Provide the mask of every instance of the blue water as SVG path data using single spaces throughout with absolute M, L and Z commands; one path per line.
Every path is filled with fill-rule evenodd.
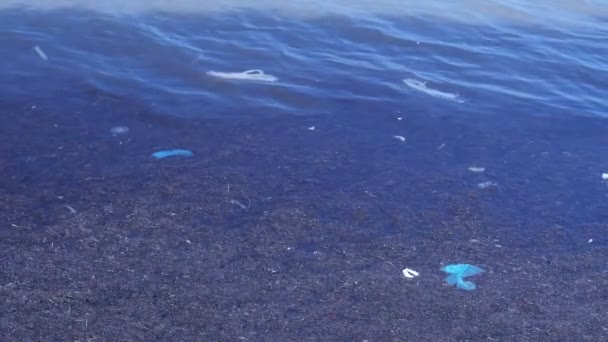
M 105 1 L 94 7 L 62 6 L 38 2 L 4 5 L 0 13 L 0 38 L 3 44 L 0 54 L 0 92 L 4 99 L 25 99 L 32 104 L 57 101 L 90 102 L 92 94 L 124 98 L 153 108 L 159 115 L 191 118 L 331 114 L 350 111 L 349 104 L 362 103 L 373 106 L 379 111 L 399 112 L 408 109 L 430 108 L 448 111 L 458 116 L 487 115 L 607 116 L 608 62 L 608 19 L 606 1 L 525 4 L 519 1 L 469 2 L 460 6 L 444 5 L 437 1 L 424 5 L 411 2 L 401 6 L 390 1 L 361 5 L 348 5 L 341 1 L 330 2 L 323 7 L 295 3 L 291 6 L 269 1 L 254 5 L 233 1 L 224 6 L 199 5 L 185 1 L 175 5 L 151 5 Z M 204 74 L 209 71 L 238 72 L 257 68 L 278 78 L 279 82 L 264 85 L 220 80 Z M 425 82 L 428 88 L 459 96 L 461 103 L 440 99 L 408 87 L 401 80 L 410 78 Z M 43 61 L 33 49 L 38 45 L 49 58 Z
M 291 340 L 350 341 L 448 340 L 603 341 L 608 330 L 607 252 L 608 163 L 608 0 L 464 0 L 460 1 L 380 0 L 143 1 L 139 0 L 0 0 L 0 300 L 3 304 L 0 340 L 130 340 L 287 341 Z M 484 272 L 468 279 L 444 278 L 442 265 L 474 265 Z M 255 69 L 264 80 L 246 80 L 242 72 Z M 421 275 L 407 280 L 400 272 L 407 266 Z M 224 78 L 234 72 L 239 79 Z

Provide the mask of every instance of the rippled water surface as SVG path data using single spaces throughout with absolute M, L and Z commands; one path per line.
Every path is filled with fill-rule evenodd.
M 85 100 L 84 92 L 93 91 L 127 97 L 153 107 L 163 114 L 189 117 L 322 114 L 337 112 L 333 105 L 342 101 L 360 101 L 377 104 L 382 108 L 400 108 L 442 102 L 405 86 L 401 80 L 408 78 L 426 82 L 429 88 L 458 95 L 465 102 L 461 105 L 441 103 L 460 115 L 479 113 L 606 116 L 607 65 L 606 59 L 608 28 L 606 2 L 558 2 L 542 1 L 532 5 L 517 1 L 467 1 L 457 5 L 404 3 L 389 1 L 349 3 L 344 1 L 315 3 L 303 2 L 287 5 L 271 0 L 254 4 L 232 1 L 204 4 L 182 1 L 175 4 L 101 1 L 83 6 L 41 1 L 7 2 L 0 13 L 2 38 L 1 90 L 5 97 L 32 101 L 49 100 L 60 94 Z M 258 68 L 280 80 L 270 85 L 235 84 L 207 76 L 208 71 L 238 72 Z M 37 45 L 48 55 L 49 61 L 42 61 L 31 48 Z

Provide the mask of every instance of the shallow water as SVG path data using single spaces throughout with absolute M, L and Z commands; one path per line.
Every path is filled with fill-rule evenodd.
M 329 340 L 518 340 L 604 340 L 608 329 L 606 288 L 608 184 L 601 176 L 608 171 L 608 5 L 606 1 L 461 1 L 456 3 L 407 1 L 215 1 L 210 4 L 187 0 L 169 2 L 0 0 L 0 262 L 0 300 L 3 304 L 0 336 L 1 340 L 248 340 L 252 341 Z M 446 283 L 441 267 L 450 264 L 470 264 L 486 271 L 471 278 L 476 288 L 467 292 Z M 420 277 L 403 278 L 403 268 L 414 269 Z

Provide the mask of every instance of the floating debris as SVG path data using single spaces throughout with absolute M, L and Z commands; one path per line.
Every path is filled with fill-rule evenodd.
M 483 182 L 477 184 L 478 188 L 483 189 L 489 188 L 492 187 L 496 187 L 497 185 L 497 184 L 491 181 L 487 181 Z
M 110 130 L 112 134 L 117 135 L 128 133 L 130 129 L 126 126 L 118 126 L 111 128 L 111 130 Z
M 407 86 L 411 88 L 422 92 L 428 95 L 435 97 L 454 101 L 460 103 L 464 102 L 458 94 L 445 92 L 430 88 L 427 87 L 427 82 L 420 81 L 415 79 L 404 79 L 403 81 Z
M 444 143 L 442 143 L 437 149 L 437 150 L 441 150 L 441 149 L 445 148 L 446 144 Z
M 158 159 L 175 156 L 180 156 L 189 157 L 194 156 L 192 152 L 188 150 L 179 149 L 175 149 L 173 150 L 165 150 L 156 152 L 152 154 L 152 156 Z
M 71 214 L 76 214 L 77 212 L 74 208 L 68 205 L 64 205 L 65 208 L 69 210 Z
M 400 121 L 404 118 L 401 117 L 398 117 L 397 120 Z
M 602 176 L 602 180 L 607 181 L 608 181 L 608 173 L 603 173 Z
M 465 277 L 473 276 L 484 272 L 484 270 L 476 266 L 468 264 L 451 264 L 442 268 L 442 272 L 443 271 L 451 275 L 444 279 L 448 284 L 452 285 L 456 285 L 458 288 L 469 291 L 473 290 L 477 287 L 473 282 L 464 280 Z
M 46 61 L 48 61 L 48 57 L 44 51 L 38 46 L 37 45 L 33 47 L 34 51 L 37 53 L 40 58 Z
M 402 272 L 403 276 L 409 279 L 412 279 L 419 276 L 419 273 L 409 268 L 405 268 Z
M 592 243 L 593 241 L 592 237 L 591 239 L 588 240 L 588 243 Z
M 272 75 L 265 74 L 262 70 L 256 69 L 240 72 L 224 72 L 210 71 L 205 74 L 215 77 L 224 79 L 241 80 L 245 80 L 267 82 L 274 82 L 278 81 L 278 78 Z
M 485 167 L 480 167 L 472 166 L 468 168 L 469 171 L 475 173 L 481 173 L 485 171 Z
M 315 126 L 312 126 L 308 127 L 308 130 L 314 131 L 316 128 Z
M 405 142 L 406 140 L 406 138 L 402 136 L 398 135 L 394 135 L 393 138 L 398 140 L 402 142 Z
M 375 198 L 379 197 L 366 190 L 363 192 L 371 197 Z

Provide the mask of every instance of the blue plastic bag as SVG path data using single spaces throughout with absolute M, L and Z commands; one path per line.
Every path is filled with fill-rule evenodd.
M 152 156 L 159 159 L 174 156 L 180 156 L 189 157 L 194 156 L 192 152 L 188 150 L 179 149 L 175 149 L 173 150 L 165 150 L 156 152 L 152 154 Z
M 456 285 L 458 288 L 469 291 L 473 290 L 477 287 L 473 282 L 464 280 L 465 277 L 472 276 L 479 274 L 484 272 L 484 270 L 476 266 L 468 264 L 451 264 L 442 268 L 443 271 L 450 274 L 445 280 L 448 284 L 452 285 Z

